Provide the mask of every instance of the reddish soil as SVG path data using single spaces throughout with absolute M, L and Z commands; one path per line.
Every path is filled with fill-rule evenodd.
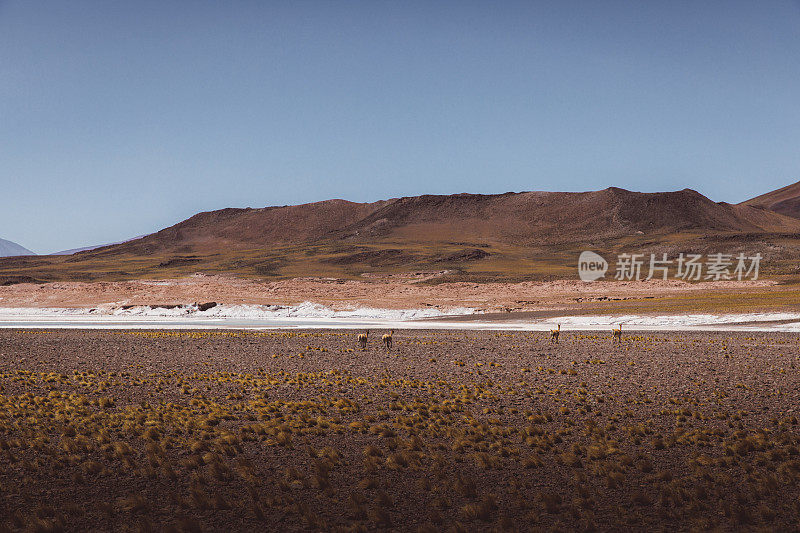
M 800 519 L 800 438 L 797 415 L 800 404 L 797 335 L 682 334 L 626 336 L 616 345 L 609 337 L 562 331 L 560 345 L 551 345 L 543 334 L 451 331 L 396 331 L 393 350 L 386 354 L 373 331 L 368 352 L 355 349 L 354 333 L 311 331 L 300 332 L 38 331 L 2 330 L 0 344 L 0 529 L 43 531 L 132 530 L 227 531 L 276 530 L 600 530 L 607 531 L 793 529 Z
M 504 283 L 449 283 L 431 284 L 423 282 L 435 281 L 442 272 L 401 275 L 373 275 L 360 280 L 345 280 L 329 278 L 301 278 L 271 282 L 264 282 L 225 276 L 208 276 L 198 275 L 180 279 L 119 282 L 56 282 L 44 284 L 26 283 L 0 287 L 0 307 L 94 307 L 106 304 L 123 305 L 176 304 L 213 301 L 226 304 L 270 304 L 288 305 L 311 301 L 335 308 L 370 307 L 397 309 L 435 307 L 445 310 L 456 307 L 472 307 L 487 311 L 530 311 L 559 309 L 571 312 L 623 304 L 652 305 L 670 298 L 685 299 L 715 295 L 723 297 L 723 304 L 729 306 L 754 291 L 766 291 L 768 297 L 755 299 L 751 310 L 770 307 L 769 291 L 783 289 L 772 280 L 710 282 L 691 284 L 676 280 L 639 282 L 593 282 L 567 281 Z M 697 304 L 694 312 L 704 311 L 702 305 Z

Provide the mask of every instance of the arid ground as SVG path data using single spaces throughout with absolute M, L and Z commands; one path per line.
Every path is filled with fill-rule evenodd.
M 0 307 L 118 307 L 126 305 L 170 305 L 212 301 L 227 304 L 291 305 L 311 301 L 336 309 L 367 307 L 398 309 L 435 307 L 444 311 L 456 307 L 470 307 L 482 312 L 561 312 L 565 314 L 686 313 L 721 312 L 794 311 L 800 307 L 800 285 L 766 280 L 728 281 L 689 283 L 678 280 L 622 281 L 602 281 L 587 283 L 575 280 L 562 280 L 546 282 L 490 283 L 438 282 L 442 272 L 423 272 L 414 274 L 376 274 L 356 280 L 329 278 L 299 278 L 276 281 L 262 281 L 222 275 L 196 275 L 174 279 L 107 282 L 79 282 L 21 283 L 0 287 Z
M 151 530 L 206 531 L 294 530 L 634 530 L 746 529 L 791 530 L 800 520 L 800 463 L 798 337 L 790 334 L 636 334 L 614 345 L 609 335 L 563 332 L 556 346 L 544 334 L 455 331 L 396 331 L 392 351 L 385 351 L 373 331 L 367 351 L 358 350 L 353 333 L 333 331 L 40 331 L 4 330 L 0 332 L 0 530 L 22 531 Z

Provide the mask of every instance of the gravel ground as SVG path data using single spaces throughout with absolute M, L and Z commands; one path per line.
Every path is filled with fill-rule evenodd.
M 372 331 L 367 351 L 358 349 L 353 331 L 39 331 L 1 330 L 0 335 L 0 531 L 172 530 L 185 531 L 308 530 L 587 530 L 794 529 L 800 518 L 800 451 L 797 335 L 785 334 L 631 334 L 615 345 L 608 334 L 563 332 L 557 345 L 542 334 L 462 331 L 396 331 L 388 353 Z
M 750 311 L 798 308 L 797 286 L 779 285 L 774 279 L 709 281 L 690 283 L 679 280 L 615 281 L 583 282 L 577 279 L 542 282 L 531 281 L 515 283 L 491 282 L 484 283 L 450 282 L 438 284 L 423 283 L 439 277 L 443 272 L 415 275 L 373 275 L 357 280 L 326 278 L 297 278 L 268 282 L 221 275 L 195 275 L 178 279 L 121 281 L 117 282 L 80 282 L 24 283 L 0 286 L 0 304 L 7 308 L 55 307 L 60 308 L 115 308 L 125 305 L 154 305 L 214 302 L 225 304 L 295 305 L 309 301 L 337 309 L 372 307 L 398 309 L 470 307 L 487 311 L 529 311 L 568 310 L 573 313 L 589 309 L 604 309 L 608 312 L 628 312 L 631 308 L 664 312 L 677 305 L 682 313 L 711 309 L 722 312 Z

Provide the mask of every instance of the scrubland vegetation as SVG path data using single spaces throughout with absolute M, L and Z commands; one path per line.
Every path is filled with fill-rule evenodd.
M 773 334 L 628 334 L 615 344 L 609 335 L 562 331 L 557 345 L 544 333 L 397 331 L 388 354 L 376 337 L 365 352 L 358 349 L 355 332 L 0 331 L 0 531 L 58 531 L 365 530 L 397 529 L 422 531 L 792 529 L 800 517 L 800 444 L 796 336 Z

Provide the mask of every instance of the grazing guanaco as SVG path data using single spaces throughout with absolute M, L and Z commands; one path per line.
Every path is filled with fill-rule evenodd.
M 560 325 L 559 323 L 557 329 L 552 330 L 550 331 L 551 335 L 550 340 L 552 342 L 558 343 L 560 332 Z
M 620 323 L 618 328 L 616 328 L 612 329 L 612 341 L 616 340 L 621 343 L 622 328 L 622 324 Z
M 393 336 L 394 330 L 391 330 L 391 332 L 382 336 L 382 341 L 387 350 L 391 350 L 393 341 Z
M 358 341 L 359 345 L 362 350 L 366 349 L 367 345 L 369 330 L 367 330 L 366 333 L 359 334 L 358 337 Z

